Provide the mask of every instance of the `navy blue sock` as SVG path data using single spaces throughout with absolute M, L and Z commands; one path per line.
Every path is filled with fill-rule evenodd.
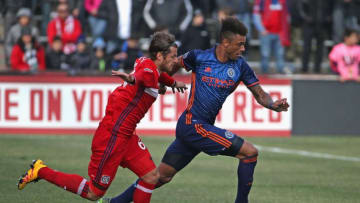
M 137 180 L 137 181 L 124 191 L 124 192 L 117 196 L 113 198 L 112 197 L 110 203 L 128 203 L 132 201 L 133 201 L 133 195 L 135 191 L 136 187 L 136 185 L 139 180 Z
M 253 179 L 253 175 L 254 171 L 257 161 L 257 154 L 256 156 L 248 157 L 244 159 L 241 159 L 238 166 L 238 172 L 237 170 L 238 176 L 238 189 L 237 196 L 235 202 L 236 203 L 247 203 L 248 201 L 248 195 L 250 191 L 252 185 Z

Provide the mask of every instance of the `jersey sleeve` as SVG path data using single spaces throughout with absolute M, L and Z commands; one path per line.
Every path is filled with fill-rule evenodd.
M 246 62 L 243 62 L 242 65 L 242 73 L 241 80 L 247 87 L 251 87 L 259 84 L 259 81 L 255 74 L 255 73 Z
M 166 73 L 164 72 L 162 72 L 159 77 L 159 81 L 160 83 L 170 87 L 174 85 L 175 81 L 173 78 Z
M 199 51 L 200 50 L 192 50 L 188 52 L 181 56 L 181 58 L 180 58 L 182 66 L 188 71 L 194 71 L 196 67 L 196 61 L 197 55 Z
M 142 68 L 134 73 L 135 81 L 135 83 L 139 83 L 145 87 L 157 88 L 157 81 L 158 80 L 156 74 L 154 70 L 150 68 L 145 68 L 147 67 L 143 68 Z

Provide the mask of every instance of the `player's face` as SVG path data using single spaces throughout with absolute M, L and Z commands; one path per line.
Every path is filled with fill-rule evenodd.
M 232 60 L 237 60 L 242 54 L 245 50 L 245 48 L 246 36 L 241 36 L 243 35 L 235 34 L 237 35 L 233 35 L 231 41 L 230 39 L 226 39 L 225 47 L 225 51 L 227 55 L 228 58 Z
M 175 64 L 177 63 L 177 48 L 172 46 L 171 48 L 170 46 L 170 52 L 168 54 L 164 55 L 164 59 L 162 63 L 161 70 L 161 71 L 170 72 Z

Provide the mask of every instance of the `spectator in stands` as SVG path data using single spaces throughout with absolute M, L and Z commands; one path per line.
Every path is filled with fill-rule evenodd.
M 105 49 L 106 45 L 103 39 L 102 38 L 98 38 L 94 41 L 93 46 L 93 55 L 91 58 L 90 70 L 105 72 L 106 68 Z
M 110 14 L 107 13 L 107 11 L 101 10 L 99 10 L 99 8 L 103 0 L 85 0 L 85 8 L 89 15 L 88 18 L 88 22 L 90 26 L 93 39 L 98 39 L 96 38 L 102 37 L 102 35 L 105 30 L 107 21 L 106 20 L 106 16 Z
M 331 63 L 331 69 L 336 73 L 340 74 L 340 81 L 354 80 L 360 82 L 359 74 L 360 54 L 360 45 L 358 45 L 359 40 L 358 36 L 358 32 L 352 29 L 347 29 L 345 32 L 344 39 L 343 43 L 340 43 L 333 47 L 332 52 L 328 55 Z
M 36 38 L 38 38 L 39 33 L 37 28 L 35 26 L 31 26 L 31 10 L 28 8 L 21 8 L 17 13 L 16 18 L 17 16 L 18 21 L 17 23 L 13 25 L 7 33 L 7 35 L 5 41 L 5 48 L 6 58 L 9 59 L 12 52 L 12 50 L 13 46 L 17 43 L 21 35 L 21 29 L 24 27 L 31 27 L 31 35 Z
M 10 59 L 11 63 L 12 70 L 27 72 L 36 72 L 40 70 L 45 70 L 45 55 L 43 47 L 39 45 L 36 41 L 35 37 L 31 36 L 31 29 L 28 27 L 23 27 L 21 30 L 21 36 L 19 39 L 17 44 L 13 47 Z
M 75 54 L 74 53 L 71 57 L 71 61 L 69 73 L 72 75 L 74 75 L 82 71 L 86 70 L 90 68 L 90 64 L 91 60 L 90 55 L 87 49 L 87 46 L 85 36 L 82 35 L 78 38 L 77 43 L 77 48 Z
M 359 11 L 355 0 L 335 0 L 335 4 L 333 13 L 332 17 L 333 23 L 333 39 L 335 43 L 340 43 L 343 39 L 344 34 L 344 30 L 347 28 L 358 29 L 360 28 L 358 21 L 357 16 L 356 16 Z
M 299 11 L 301 16 L 304 21 L 303 26 L 303 46 L 302 69 L 302 73 L 307 73 L 309 68 L 309 63 L 312 45 L 312 41 L 315 37 L 316 41 L 316 48 L 314 68 L 314 73 L 320 73 L 322 62 L 323 56 L 325 35 L 329 24 L 331 20 L 332 9 L 330 4 L 328 0 L 319 0 L 315 1 L 307 0 L 301 0 Z
M 300 15 L 299 10 L 299 6 L 301 5 L 301 1 L 297 0 L 288 0 L 287 2 L 289 10 L 291 26 L 290 27 L 290 34 L 291 46 L 286 47 L 286 61 L 288 62 L 289 70 L 285 67 L 284 71 L 288 73 L 291 73 L 295 71 L 295 67 L 294 65 L 297 61 L 301 61 L 302 50 L 302 46 L 301 42 L 302 38 L 302 28 L 303 20 Z
M 201 10 L 205 18 L 205 19 L 209 19 L 213 17 L 214 12 L 217 10 L 218 6 L 216 0 L 191 0 L 191 3 L 193 7 L 193 10 Z
M 4 23 L 5 37 L 7 34 L 7 32 L 14 23 L 16 23 L 16 15 L 19 9 L 24 8 L 27 4 L 27 0 L 2 0 L 1 3 L 2 3 L 1 6 L 0 5 L 4 18 Z
M 61 38 L 63 45 L 63 51 L 65 55 L 73 54 L 76 50 L 76 42 L 82 32 L 82 30 L 80 22 L 71 15 L 69 13 L 69 9 L 67 4 L 65 3 L 60 3 L 57 8 L 57 17 L 56 17 L 49 23 L 47 31 L 48 35 L 48 41 L 50 45 L 52 44 L 53 40 L 57 35 Z
M 209 33 L 206 26 L 204 17 L 201 11 L 202 10 L 197 10 L 194 12 L 194 16 L 192 22 L 192 23 L 184 33 L 181 38 L 181 45 L 179 48 L 179 54 L 183 54 L 191 50 L 196 49 L 206 49 L 210 48 L 210 38 Z
M 37 0 L 38 4 L 41 9 L 41 33 L 42 35 L 46 35 L 47 29 L 47 27 L 50 21 L 56 14 L 57 7 L 58 5 L 63 3 L 68 4 L 70 13 L 72 13 L 73 17 L 74 17 L 79 19 L 82 25 L 83 25 L 83 21 L 78 18 L 82 17 L 81 14 L 82 13 L 81 11 L 84 6 L 83 4 L 84 4 L 83 0 Z
M 133 71 L 134 63 L 135 59 L 140 57 L 144 55 L 143 54 L 139 46 L 139 37 L 135 35 L 134 35 L 122 44 L 124 45 L 121 48 L 120 52 L 114 55 L 113 60 L 111 63 L 112 68 L 116 70 L 122 70 L 127 73 Z
M 270 61 L 271 53 L 275 54 L 276 59 L 277 73 L 283 73 L 285 64 L 284 59 L 284 47 L 290 45 L 289 30 L 289 16 L 287 8 L 287 0 L 255 0 L 254 9 L 253 13 L 255 26 L 260 35 L 261 68 L 263 73 L 268 73 L 269 61 Z
M 191 4 L 190 0 L 160 0 L 162 1 L 147 0 L 147 2 L 144 9 L 144 13 L 143 13 L 145 21 L 151 30 L 153 30 L 159 25 L 163 25 L 169 28 L 170 33 L 174 34 L 178 38 L 187 28 L 190 24 L 192 20 L 193 10 L 192 4 Z
M 112 14 L 107 16 L 107 23 L 106 30 L 103 34 L 104 38 L 106 42 L 106 53 L 111 54 L 115 52 L 118 47 L 132 35 L 136 33 L 142 36 L 145 36 L 145 25 L 143 17 L 143 9 L 146 2 L 145 0 L 103 0 L 98 10 L 104 10 L 108 14 Z
M 55 37 L 52 44 L 48 46 L 48 48 L 46 51 L 46 66 L 47 70 L 55 70 L 66 69 L 67 66 L 65 62 L 65 57 L 62 50 L 62 42 L 60 37 Z
M 248 36 L 247 34 L 248 40 L 251 35 L 251 22 L 252 14 L 251 16 L 253 5 L 253 0 L 216 0 L 219 9 L 220 8 L 232 8 L 233 11 L 235 15 L 240 21 L 244 23 L 248 30 Z

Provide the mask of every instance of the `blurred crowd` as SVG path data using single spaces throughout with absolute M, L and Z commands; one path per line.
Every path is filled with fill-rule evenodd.
M 257 46 L 259 66 L 259 72 L 264 74 L 271 73 L 289 74 L 294 73 L 312 73 L 331 72 L 341 75 L 342 80 L 358 79 L 360 56 L 359 40 L 360 22 L 360 0 L 198 0 L 13 0 L 0 0 L 1 4 L 4 35 L 4 46 L 6 58 L 6 64 L 9 70 L 25 72 L 36 72 L 45 70 L 66 71 L 71 75 L 102 72 L 113 69 L 121 69 L 127 72 L 131 71 L 136 58 L 147 54 L 148 40 L 150 35 L 156 31 L 166 31 L 175 35 L 179 45 L 179 55 L 193 49 L 206 49 L 217 44 L 221 20 L 229 15 L 241 20 L 249 28 L 247 49 Z M 329 57 L 330 63 L 324 66 L 324 57 Z M 296 70 L 294 64 L 298 60 L 300 65 Z M 243 57 L 249 57 L 247 51 Z M 273 56 L 275 63 L 270 63 Z M 331 43 L 325 47 L 325 42 Z

